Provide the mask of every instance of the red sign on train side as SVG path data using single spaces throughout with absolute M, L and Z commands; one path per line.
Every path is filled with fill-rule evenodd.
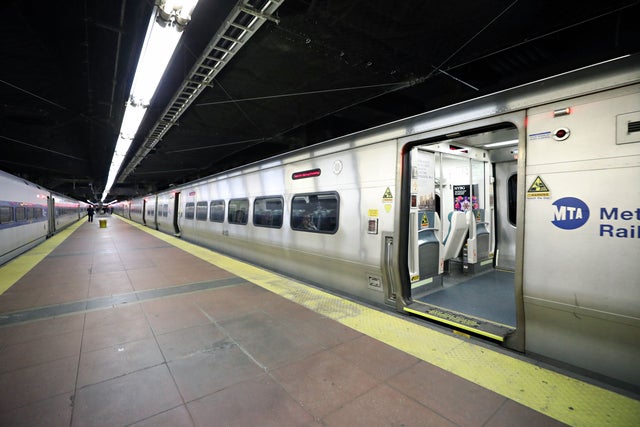
M 315 169 L 298 172 L 294 172 L 292 175 L 292 179 L 294 180 L 308 178 L 320 176 L 321 172 L 321 169 L 317 168 Z

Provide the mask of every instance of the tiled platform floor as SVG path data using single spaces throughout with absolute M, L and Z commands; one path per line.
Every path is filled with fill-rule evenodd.
M 365 335 L 248 282 L 237 280 L 205 290 L 158 297 L 36 320 L 17 322 L 0 327 L 0 426 L 384 426 L 545 426 L 562 425 L 557 421 Z M 114 218 L 101 230 L 97 222 L 84 224 L 10 289 L 0 296 L 0 318 L 14 312 L 109 296 L 201 282 L 222 283 L 233 275 Z

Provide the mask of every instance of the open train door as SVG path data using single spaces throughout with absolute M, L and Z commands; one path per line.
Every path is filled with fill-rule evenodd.
M 514 349 L 524 349 L 524 338 L 517 325 L 524 325 L 521 267 L 522 257 L 518 258 L 522 235 L 518 233 L 516 218 L 518 210 L 518 178 L 519 172 L 518 149 L 524 147 L 523 125 L 524 111 L 489 120 L 442 130 L 406 145 L 403 154 L 402 200 L 401 213 L 401 229 L 406 230 L 406 241 L 400 243 L 406 250 L 407 273 L 401 277 L 402 310 L 456 329 L 502 342 Z

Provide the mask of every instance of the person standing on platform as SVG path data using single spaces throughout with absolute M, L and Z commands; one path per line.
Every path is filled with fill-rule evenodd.
M 93 222 L 93 218 L 95 211 L 94 207 L 91 204 L 87 209 L 88 218 L 88 222 Z

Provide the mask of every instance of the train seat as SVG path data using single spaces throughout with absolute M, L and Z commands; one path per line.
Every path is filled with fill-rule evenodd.
M 427 223 L 432 226 L 419 230 L 418 234 L 419 256 L 419 270 L 420 278 L 423 279 L 434 276 L 438 274 L 440 250 L 441 245 L 436 233 L 440 226 L 440 221 L 437 212 L 428 211 L 423 214 L 427 216 Z
M 465 214 L 465 220 L 467 224 L 469 232 L 468 240 L 469 239 L 476 239 L 477 235 L 477 224 L 475 218 L 475 217 L 472 211 L 466 211 Z
M 486 222 L 484 222 L 484 210 L 477 210 L 473 212 L 467 212 L 467 220 L 469 227 L 469 243 L 473 245 L 476 251 L 476 255 L 473 261 L 474 262 L 488 258 L 489 254 L 490 237 Z
M 457 257 L 460 252 L 465 241 L 468 229 L 467 221 L 464 212 L 454 211 L 449 213 L 448 217 L 449 219 L 449 227 L 447 235 L 443 241 L 444 247 L 444 261 Z
M 490 244 L 490 232 L 488 227 L 489 225 L 485 217 L 486 213 L 484 209 L 479 209 L 475 211 L 477 223 L 477 239 L 478 259 L 480 260 L 489 258 Z

